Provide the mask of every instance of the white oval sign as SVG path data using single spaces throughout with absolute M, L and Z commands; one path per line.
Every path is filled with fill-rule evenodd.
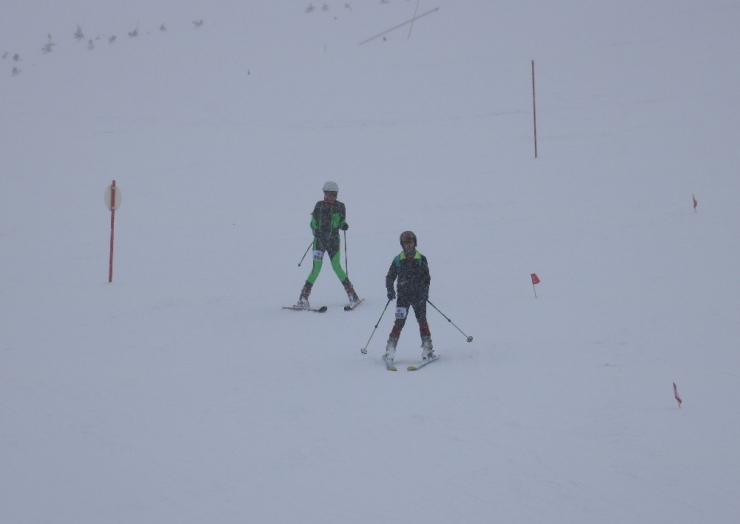
M 120 207 L 122 198 L 121 192 L 120 188 L 116 187 L 114 200 L 112 206 L 112 199 L 113 185 L 109 185 L 104 194 L 104 200 L 106 207 L 110 210 L 116 210 Z

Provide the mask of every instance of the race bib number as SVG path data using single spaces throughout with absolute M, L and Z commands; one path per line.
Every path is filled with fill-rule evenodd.
M 324 251 L 319 250 L 315 250 L 313 253 L 313 260 L 316 261 L 320 261 L 322 260 L 324 255 Z
M 397 320 L 402 320 L 406 319 L 408 310 L 404 307 L 397 307 L 395 316 Z

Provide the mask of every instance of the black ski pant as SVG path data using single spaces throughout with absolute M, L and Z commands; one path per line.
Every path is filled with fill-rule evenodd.
M 390 337 L 398 339 L 405 324 L 409 313 L 409 309 L 413 308 L 414 313 L 419 325 L 421 336 L 430 336 L 430 331 L 426 316 L 426 300 L 418 301 L 418 294 L 413 297 L 403 295 L 399 295 L 396 304 L 396 319 Z M 405 314 L 401 315 L 400 307 L 405 309 Z

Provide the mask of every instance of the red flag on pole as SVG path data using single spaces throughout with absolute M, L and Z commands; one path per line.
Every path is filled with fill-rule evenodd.
M 540 279 L 538 277 L 535 273 L 532 273 L 531 276 L 532 285 L 535 298 L 537 298 L 535 286 L 536 284 L 540 283 Z
M 680 409 L 682 401 L 677 391 L 677 387 L 674 381 L 673 386 L 674 392 L 674 396 L 678 403 Z
M 696 213 L 696 210 L 698 203 L 694 195 L 692 193 L 693 205 L 695 211 Z

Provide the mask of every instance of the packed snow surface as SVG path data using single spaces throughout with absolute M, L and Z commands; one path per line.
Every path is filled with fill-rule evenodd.
M 13 0 L 0 13 L 0 485 L 2 523 L 329 523 L 728 524 L 740 522 L 740 358 L 739 199 L 740 191 L 740 3 L 726 0 L 583 1 L 395 0 L 305 2 Z M 396 373 L 386 371 L 381 358 L 396 310 L 387 303 L 384 279 L 404 229 L 415 231 L 433 279 L 428 316 L 439 361 L 412 374 L 405 370 L 422 357 L 417 326 L 412 316 L 399 341 Z M 345 292 L 326 261 L 310 301 L 329 310 L 322 314 L 290 311 L 310 270 L 309 216 L 326 180 L 337 181 L 350 228 L 342 238 L 341 259 L 364 303 L 347 313 Z M 123 199 L 115 217 L 113 283 L 108 283 L 111 217 L 102 196 L 114 179 Z

